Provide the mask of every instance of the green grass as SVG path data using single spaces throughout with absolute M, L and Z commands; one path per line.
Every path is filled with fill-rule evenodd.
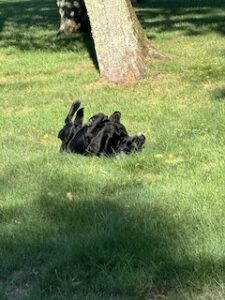
M 95 300 L 168 299 L 221 300 L 225 298 L 225 191 L 224 187 L 225 149 L 225 101 L 224 62 L 225 6 L 224 1 L 149 0 L 137 8 L 137 13 L 153 44 L 162 52 L 170 56 L 170 61 L 156 62 L 149 66 L 150 75 L 133 86 L 108 86 L 98 81 L 99 76 L 90 57 L 93 47 L 86 36 L 79 35 L 71 40 L 57 39 L 58 15 L 54 1 L 36 1 L 0 0 L 0 154 L 0 299 L 31 300 L 42 299 Z M 131 134 L 142 131 L 146 134 L 147 140 L 144 152 L 119 159 L 111 159 L 59 154 L 59 141 L 56 137 L 72 100 L 80 98 L 85 108 L 85 121 L 92 114 L 103 110 L 107 114 L 119 109 L 123 116 L 123 121 Z

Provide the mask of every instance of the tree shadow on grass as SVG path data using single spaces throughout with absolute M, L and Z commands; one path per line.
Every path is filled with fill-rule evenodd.
M 50 51 L 72 50 L 75 51 L 83 48 L 88 50 L 92 58 L 96 61 L 93 42 L 89 35 L 83 34 L 79 34 L 71 39 L 64 39 L 56 38 L 59 24 L 59 16 L 57 7 L 54 1 L 47 0 L 43 2 L 36 0 L 17 1 L 6 1 L 0 2 L 0 46 L 5 47 L 12 46 L 24 50 L 29 50 L 42 49 Z M 159 0 L 145 0 L 142 4 L 137 6 L 137 14 L 143 26 L 143 27 L 152 29 L 158 32 L 176 31 L 178 30 L 188 35 L 198 35 L 214 31 L 224 35 L 225 31 L 225 2 L 221 0 L 214 1 L 210 0 L 197 1 L 191 0 L 175 0 L 171 1 Z
M 1 244 L 0 282 L 2 282 L 2 297 L 8 297 L 20 289 L 24 292 L 23 297 L 29 294 L 28 299 L 98 299 L 153 299 L 160 294 L 165 295 L 174 290 L 196 286 L 200 283 L 224 275 L 224 261 L 216 261 L 208 256 L 202 257 L 190 257 L 186 248 L 189 240 L 187 233 L 183 224 L 174 217 L 174 213 L 165 206 L 161 208 L 157 203 L 157 199 L 144 199 L 138 196 L 145 186 L 124 186 L 118 182 L 113 191 L 110 182 L 103 188 L 99 187 L 93 182 L 95 193 L 85 189 L 85 182 L 83 178 L 73 180 L 69 183 L 62 176 L 57 176 L 50 183 L 49 178 L 44 178 L 39 195 L 33 201 L 22 206 L 7 207 L 0 210 Z M 187 221 L 193 227 L 192 220 Z
M 33 1 L 8 1 L 0 2 L 0 22 L 1 46 L 4 47 L 14 46 L 23 50 L 36 49 L 49 48 L 52 42 L 50 32 L 56 35 L 57 31 L 58 19 L 58 15 L 56 7 L 56 3 L 53 1 L 44 1 L 44 3 L 35 0 Z
M 162 0 L 145 0 L 142 4 L 137 6 L 137 15 L 144 28 L 148 29 L 152 29 L 160 33 L 170 31 L 179 31 L 185 35 L 199 35 L 214 32 L 224 35 L 225 33 L 225 2 L 222 0 L 204 0 L 200 1 L 188 0 L 174 0 L 170 1 Z
M 43 2 L 36 0 L 28 0 L 24 1 L 6 1 L 0 2 L 0 46 L 5 48 L 10 47 L 15 47 L 22 50 L 68 51 L 78 51 L 83 49 L 87 49 L 89 54 L 97 67 L 97 63 L 94 44 L 90 34 L 84 33 L 79 33 L 70 38 L 57 37 L 57 34 L 59 26 L 59 19 L 60 21 L 58 10 L 56 5 L 56 1 L 47 0 Z

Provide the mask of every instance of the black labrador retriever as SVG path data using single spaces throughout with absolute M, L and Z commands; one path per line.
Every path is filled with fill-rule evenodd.
M 124 125 L 120 123 L 121 115 L 120 111 L 116 111 L 109 117 L 101 112 L 91 117 L 86 125 L 83 125 L 84 108 L 80 108 L 80 102 L 76 100 L 72 105 L 66 118 L 64 127 L 59 132 L 58 137 L 62 142 L 60 149 L 60 151 L 71 152 L 86 155 L 105 155 L 107 156 L 122 153 L 128 154 L 132 152 L 141 150 L 145 142 L 145 136 L 142 134 L 138 134 L 134 136 L 129 136 L 127 131 Z M 73 122 L 73 117 L 76 111 L 76 115 Z

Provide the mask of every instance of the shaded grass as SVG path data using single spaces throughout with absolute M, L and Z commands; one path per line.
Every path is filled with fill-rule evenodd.
M 225 12 L 224 14 L 225 4 L 223 0 L 217 0 L 213 1 L 209 0 L 194 1 L 190 0 L 184 1 L 183 0 L 161 1 L 154 0 L 152 1 L 143 1 L 137 12 L 139 17 L 144 27 L 151 29 L 152 27 L 157 32 L 171 32 L 169 33 L 180 32 L 187 36 L 203 35 L 211 32 L 215 32 L 224 35 L 225 31 L 224 20 L 225 22 Z
M 87 37 L 79 36 L 73 40 L 58 40 L 53 38 L 57 27 L 57 10 L 53 2 L 45 1 L 46 11 L 38 1 L 17 2 L 0 0 L 1 9 L 0 92 L 0 141 L 1 162 L 0 167 L 0 299 L 169 299 L 224 299 L 224 225 L 224 166 L 224 115 L 225 109 L 223 100 L 224 80 L 224 40 L 217 30 L 212 30 L 211 23 L 206 20 L 201 35 L 187 35 L 186 29 L 161 30 L 158 24 L 146 28 L 148 34 L 154 36 L 154 43 L 160 51 L 171 55 L 171 61 L 159 62 L 149 66 L 150 75 L 133 86 L 108 86 L 98 81 L 99 76 L 91 60 L 86 46 Z M 62 155 L 58 154 L 59 142 L 56 137 L 73 98 L 80 98 L 85 107 L 85 118 L 99 111 L 110 113 L 116 109 L 122 111 L 123 121 L 131 133 L 143 131 L 147 137 L 146 147 L 142 153 L 119 159 L 89 158 L 74 155 Z M 195 19 L 206 12 L 200 2 L 184 1 L 167 2 L 163 1 L 146 1 L 144 6 L 138 6 L 138 11 L 148 8 L 154 14 L 154 6 L 160 7 L 161 13 L 150 17 L 157 22 L 166 21 L 168 11 L 173 20 L 173 11 L 179 3 L 179 22 L 188 16 L 191 6 L 196 8 L 191 12 Z M 223 2 L 208 1 L 207 5 L 218 17 L 218 24 L 223 11 Z M 195 23 L 189 22 L 189 27 L 196 31 Z M 8 10 L 15 6 L 17 13 Z

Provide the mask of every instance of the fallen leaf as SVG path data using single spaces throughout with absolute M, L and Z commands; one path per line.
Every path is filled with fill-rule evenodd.
M 72 201 L 74 197 L 72 193 L 73 192 L 67 192 L 66 194 L 66 198 L 70 201 Z

